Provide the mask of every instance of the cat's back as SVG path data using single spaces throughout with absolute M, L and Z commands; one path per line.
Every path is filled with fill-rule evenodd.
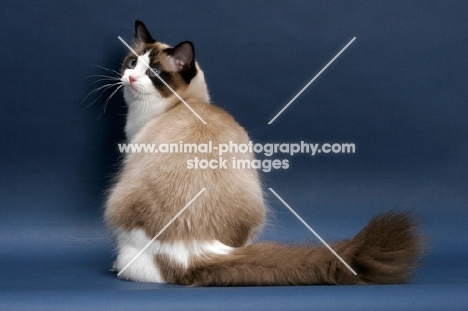
M 220 149 L 214 149 L 222 144 L 249 144 L 249 138 L 245 130 L 224 110 L 208 103 L 188 101 L 189 106 L 207 123 L 205 124 L 182 103 L 149 121 L 135 137 L 132 143 L 154 145 L 160 151 L 149 153 L 131 153 L 126 156 L 125 164 L 118 183 L 113 192 L 118 197 L 118 193 L 130 193 L 127 197 L 137 198 L 140 203 L 134 203 L 121 205 L 133 213 L 132 206 L 143 206 L 145 219 L 157 219 L 162 226 L 202 189 L 206 188 L 203 198 L 192 203 L 191 208 L 195 213 L 186 212 L 178 218 L 174 226 L 177 230 L 168 229 L 168 235 L 184 238 L 177 223 L 186 223 L 207 224 L 201 227 L 211 227 L 215 222 L 220 226 L 213 226 L 213 232 L 208 232 L 210 239 L 220 240 L 227 245 L 239 246 L 244 244 L 256 234 L 264 222 L 266 211 L 263 200 L 263 195 L 257 170 L 244 162 L 245 167 L 236 167 L 235 162 L 241 160 L 250 163 L 255 159 L 253 153 L 230 150 L 220 154 Z M 206 239 L 206 232 L 189 231 L 193 239 Z M 235 231 L 226 234 L 223 228 L 247 228 L 241 235 Z M 221 225 L 209 215 L 215 215 L 220 219 L 226 219 L 231 222 Z M 152 235 L 157 233 L 154 228 L 161 228 L 150 224 L 148 228 Z M 119 205 L 111 197 L 110 201 L 113 206 Z M 245 219 L 236 215 L 248 215 Z M 210 144 L 213 148 L 207 149 Z
M 249 139 L 246 132 L 227 111 L 221 108 L 211 104 L 199 101 L 189 101 L 188 104 L 193 110 L 193 112 L 181 102 L 164 113 L 150 120 L 136 136 L 134 142 L 139 143 L 153 143 L 157 144 L 166 143 L 206 143 L 210 140 L 213 144 L 228 143 L 231 141 L 235 143 L 247 143 Z M 205 120 L 204 124 L 201 119 Z M 196 114 L 201 117 L 199 119 Z

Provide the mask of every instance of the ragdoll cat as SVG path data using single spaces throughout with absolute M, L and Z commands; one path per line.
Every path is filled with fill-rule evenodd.
M 195 157 L 208 160 L 218 160 L 218 152 L 204 153 L 130 153 L 125 156 L 123 166 L 115 184 L 110 191 L 105 210 L 105 219 L 117 242 L 118 255 L 113 267 L 122 279 L 145 282 L 164 282 L 196 286 L 297 285 L 320 284 L 358 284 L 401 283 L 407 281 L 422 252 L 422 241 L 411 218 L 407 214 L 387 213 L 373 218 L 367 226 L 353 238 L 332 245 L 333 249 L 358 273 L 353 275 L 326 247 L 302 245 L 289 246 L 271 242 L 252 243 L 264 224 L 266 211 L 261 185 L 256 169 L 233 169 L 228 160 L 227 169 L 187 169 L 187 161 Z M 194 48 L 191 42 L 182 42 L 173 48 L 153 39 L 143 23 L 137 20 L 133 47 L 139 56 L 129 53 L 123 64 L 121 81 L 128 110 L 125 131 L 129 142 L 151 144 L 183 143 L 204 144 L 210 141 L 215 145 L 231 141 L 238 144 L 250 142 L 247 133 L 227 112 L 211 104 L 203 73 L 195 59 Z M 126 267 L 153 237 L 157 235 L 185 205 L 203 189 L 207 188 L 154 242 Z M 159 74 L 207 124 L 205 124 L 176 97 L 154 73 Z M 231 152 L 222 156 L 226 159 L 254 160 L 253 153 Z

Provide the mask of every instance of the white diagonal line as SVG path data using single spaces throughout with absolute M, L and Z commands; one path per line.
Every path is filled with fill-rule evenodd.
M 149 64 L 148 64 L 142 60 L 141 60 L 144 64 L 154 75 L 158 77 L 161 82 L 182 102 L 199 120 L 203 122 L 203 124 L 207 124 L 195 111 L 191 106 L 187 104 L 185 100 L 168 84 L 151 68 Z M 128 45 L 119 35 L 118 39 L 136 56 L 139 57 L 139 56 L 130 45 Z
M 299 92 L 299 93 L 292 98 L 283 108 L 283 109 L 276 114 L 276 116 L 271 119 L 268 123 L 268 124 L 272 124 L 276 118 L 278 118 L 280 114 L 282 114 L 302 93 L 320 76 L 337 58 L 353 43 L 356 38 L 355 36 L 334 58 L 330 61 L 326 65 L 318 74 L 313 77 L 311 81 L 304 86 Z
M 191 199 L 181 211 L 171 219 L 165 227 L 161 229 L 161 231 L 138 252 L 134 257 L 117 275 L 118 276 L 126 270 L 143 252 L 161 235 L 178 217 L 196 200 L 198 196 L 200 196 L 206 189 L 207 188 L 203 188 L 195 197 Z
M 281 197 L 271 188 L 268 189 L 288 208 L 305 226 L 323 243 L 340 261 L 355 275 L 357 275 L 357 273 L 339 256 L 316 232 L 298 215 Z

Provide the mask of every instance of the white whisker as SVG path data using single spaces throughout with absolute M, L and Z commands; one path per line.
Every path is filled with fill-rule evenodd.
M 140 101 L 142 98 L 145 99 L 144 93 L 143 92 L 139 90 L 138 92 L 139 93 L 134 95 L 134 98 L 136 98 L 135 102 L 140 102 Z M 139 114 L 141 115 L 143 112 L 144 114 L 144 107 L 140 107 L 143 105 L 138 105 L 137 109 L 135 111 L 131 112 L 131 114 L 135 114 L 139 113 L 140 109 L 141 110 L 143 111 Z M 138 118 L 139 120 L 139 117 Z
M 115 70 L 109 69 L 102 66 L 96 65 L 92 65 L 94 66 L 101 69 L 108 71 L 120 77 L 123 75 L 119 72 Z
M 141 102 L 141 103 L 138 108 L 135 112 L 135 115 L 138 111 L 137 121 L 141 120 L 147 112 L 148 110 L 148 98 L 145 91 L 147 90 L 147 89 L 146 85 L 143 85 L 143 90 L 140 90 L 136 102 Z M 142 103 L 141 101 L 142 98 Z
M 102 90 L 101 94 L 92 102 L 83 109 L 87 109 L 88 108 L 97 101 L 103 94 L 106 90 L 115 86 L 123 86 L 121 81 L 118 82 L 114 83 L 109 83 L 102 86 L 98 87 L 90 92 L 88 94 L 82 101 L 81 104 L 82 104 L 93 94 Z
M 90 84 L 90 87 L 96 84 L 106 83 L 101 85 L 90 91 L 82 101 L 81 105 L 92 95 L 99 93 L 99 95 L 92 96 L 97 97 L 83 109 L 87 109 L 100 99 L 107 91 L 115 87 L 105 101 L 101 109 L 101 113 L 99 114 L 98 119 L 100 118 L 102 114 L 106 112 L 107 105 L 110 100 L 124 85 L 121 79 L 123 75 L 119 72 L 102 66 L 96 65 L 92 66 L 99 68 L 108 72 L 108 74 L 97 74 L 88 76 L 87 78 L 100 78 Z
M 141 120 L 146 113 L 147 111 L 147 97 L 146 95 L 142 93 L 143 102 L 141 106 L 142 106 L 141 108 L 141 112 L 138 116 L 137 119 L 138 121 Z
M 117 83 L 120 82 L 121 79 L 115 78 L 116 79 L 103 78 L 101 79 L 99 79 L 95 81 L 90 84 L 91 85 L 98 83 L 102 81 L 110 82 L 111 81 L 118 81 L 115 83 L 119 84 Z
M 106 108 L 109 101 L 123 86 L 124 88 L 124 85 L 122 84 L 118 86 L 110 95 L 105 102 L 102 109 L 102 114 L 105 113 Z
M 149 103 L 148 96 L 145 95 L 144 100 L 144 108 L 143 112 L 141 116 L 142 119 L 144 115 L 146 115 L 149 109 Z
M 104 78 L 110 80 L 121 80 L 121 77 L 117 77 L 105 75 L 91 75 L 86 78 L 92 78 L 97 77 Z

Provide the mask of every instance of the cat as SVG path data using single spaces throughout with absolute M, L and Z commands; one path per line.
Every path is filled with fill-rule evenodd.
M 232 169 L 188 169 L 186 163 L 195 157 L 208 160 L 219 159 L 216 152 L 202 153 L 127 153 L 123 160 L 123 166 L 110 190 L 105 207 L 105 221 L 116 240 L 118 254 L 113 268 L 121 278 L 133 281 L 167 283 L 195 286 L 311 285 L 316 284 L 380 284 L 403 283 L 408 281 L 423 252 L 423 240 L 412 217 L 405 213 L 390 212 L 376 216 L 352 239 L 332 244 L 332 248 L 358 273 L 353 275 L 325 246 L 287 245 L 271 242 L 252 243 L 263 227 L 267 214 L 262 187 L 257 170 L 252 168 Z M 186 41 L 173 47 L 155 40 L 141 21 L 136 21 L 133 48 L 139 56 L 129 53 L 123 62 L 121 82 L 128 109 L 125 130 L 128 142 L 137 144 L 186 143 L 202 144 L 211 141 L 214 145 L 231 141 L 238 144 L 249 142 L 249 136 L 230 114 L 211 103 L 202 69 L 196 61 L 193 43 Z M 182 208 L 203 189 L 207 189 L 158 236 L 156 240 L 138 256 L 147 243 L 161 231 Z M 225 155 L 226 159 L 254 160 L 253 153 L 234 152 Z M 183 99 L 184 103 L 156 76 L 158 75 Z M 184 105 L 189 105 L 197 115 Z

